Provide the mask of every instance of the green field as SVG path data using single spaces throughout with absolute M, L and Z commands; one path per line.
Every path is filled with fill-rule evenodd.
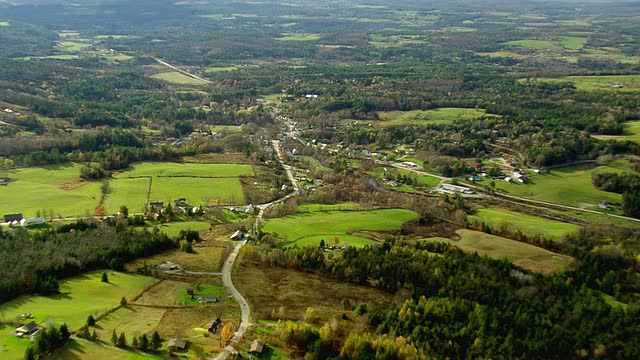
M 281 239 L 302 244 L 309 243 L 317 244 L 324 237 L 325 243 L 330 244 L 335 235 L 341 239 L 340 244 L 358 246 L 362 246 L 372 241 L 358 235 L 348 236 L 355 232 L 368 231 L 387 231 L 400 229 L 402 224 L 416 218 L 417 214 L 411 211 L 402 209 L 383 209 L 367 211 L 333 211 L 300 213 L 280 218 L 268 220 L 263 228 L 263 231 L 277 234 Z M 343 236 L 345 241 L 342 241 Z
M 449 124 L 456 120 L 471 120 L 479 118 L 486 115 L 485 111 L 481 109 L 455 108 L 437 108 L 439 109 L 425 110 L 399 111 L 380 111 L 378 114 L 383 126 L 419 124 L 417 125 L 430 124 Z
M 161 357 L 157 357 L 139 354 L 135 352 L 117 348 L 105 347 L 101 346 L 100 344 L 81 340 L 70 340 L 64 348 L 54 353 L 50 358 L 54 360 L 67 360 L 71 359 L 80 360 L 135 360 L 158 359 L 162 359 Z M 107 343 L 110 339 L 106 339 Z
M 20 212 L 29 217 L 34 217 L 40 210 L 42 215 L 50 216 L 51 210 L 55 217 L 61 216 L 84 216 L 87 212 L 92 216 L 99 201 L 101 182 L 84 182 L 79 178 L 80 168 L 84 165 L 76 164 L 66 164 L 24 168 L 7 171 L 0 171 L 0 176 L 12 178 L 17 180 L 5 186 L 0 186 L 0 214 Z
M 434 241 L 451 243 L 459 247 L 466 252 L 475 253 L 497 259 L 507 259 L 517 265 L 525 269 L 544 274 L 550 274 L 564 271 L 571 268 L 576 259 L 565 255 L 559 254 L 525 243 L 476 231 L 461 229 L 456 231 L 461 240 L 454 240 L 443 238 L 437 238 L 425 239 L 428 241 Z
M 631 121 L 625 123 L 624 135 L 590 135 L 593 137 L 604 141 L 609 140 L 622 140 L 622 141 L 626 140 L 638 143 L 640 143 L 640 121 Z
M 276 40 L 281 41 L 313 41 L 318 40 L 322 37 L 321 36 L 317 34 L 309 34 L 301 35 L 295 34 L 291 34 L 289 35 L 285 35 L 281 37 L 277 38 L 273 38 Z
M 109 213 L 115 213 L 122 205 L 126 205 L 131 213 L 143 212 L 148 200 L 147 196 L 149 189 L 151 178 L 124 178 L 122 179 L 114 179 L 109 182 L 109 189 L 102 206 Z
M 604 166 L 577 165 L 554 169 L 544 174 L 529 174 L 530 181 L 526 184 L 512 183 L 507 183 L 503 181 L 496 181 L 496 187 L 511 195 L 524 197 L 579 207 L 594 207 L 603 201 L 615 204 L 621 204 L 621 195 L 596 189 L 593 185 L 591 174 L 595 172 L 615 172 L 630 171 L 628 160 L 617 160 Z
M 225 67 L 209 67 L 204 71 L 207 72 L 225 72 L 234 71 L 238 69 L 238 67 L 234 66 L 227 66 Z
M 322 212 L 344 210 L 361 210 L 361 206 L 356 203 L 341 203 L 337 204 L 307 204 L 299 205 L 296 212 Z
M 6 27 L 10 26 L 10 23 L 7 21 L 2 21 L 1 23 L 0 21 L 0 26 L 2 27 Z
M 588 39 L 584 37 L 572 36 L 565 36 L 560 39 L 560 44 L 566 49 L 570 51 L 577 51 L 583 49 L 586 44 L 588 40 Z
M 51 296 L 35 296 L 25 295 L 0 305 L 0 312 L 5 318 L 14 319 L 23 313 L 32 313 L 37 323 L 42 324 L 51 320 L 57 323 L 66 323 L 72 331 L 84 324 L 89 314 L 96 316 L 101 314 L 112 308 L 118 306 L 121 298 L 138 294 L 148 285 L 152 284 L 155 279 L 138 275 L 109 271 L 109 283 L 101 282 L 102 271 L 96 271 L 64 280 L 60 282 L 60 294 Z
M 148 162 L 144 162 L 133 165 L 124 172 L 118 175 L 119 178 L 126 177 L 149 176 L 176 176 L 207 177 L 217 177 L 215 178 L 228 177 L 254 176 L 253 166 L 244 164 L 204 164 L 182 163 L 170 163 Z
M 176 222 L 166 223 L 159 226 L 160 231 L 165 233 L 170 236 L 178 236 L 181 230 L 193 230 L 197 231 L 209 229 L 211 225 L 207 222 L 191 221 L 185 222 Z
M 220 204 L 244 204 L 244 195 L 242 185 L 238 178 L 207 178 L 185 177 L 154 177 L 152 185 L 150 198 L 154 201 L 163 201 L 167 202 L 181 198 L 185 198 L 190 205 L 215 205 L 219 200 Z
M 504 226 L 511 231 L 519 230 L 530 236 L 541 234 L 548 238 L 558 239 L 569 233 L 577 231 L 580 227 L 576 225 L 547 219 L 510 211 L 498 208 L 478 209 L 475 214 L 468 217 L 469 220 L 475 222 L 484 222 L 497 230 Z
M 128 305 L 110 314 L 103 319 L 99 320 L 95 329 L 97 335 L 100 340 L 105 342 L 109 342 L 112 333 L 114 329 L 119 333 L 126 331 L 127 340 L 131 341 L 133 336 L 138 337 L 142 335 L 151 333 L 159 323 L 167 309 L 163 308 L 145 307 L 132 305 Z
M 22 359 L 24 355 L 26 350 L 32 343 L 26 338 L 19 338 L 10 333 L 17 327 L 6 325 L 0 325 L 0 359 Z M 12 320 L 14 319 L 9 319 L 3 316 L 2 320 Z
M 554 78 L 539 78 L 534 81 L 555 83 L 566 82 L 572 83 L 578 90 L 589 91 L 599 90 L 622 91 L 636 91 L 640 90 L 640 75 L 608 75 L 606 76 L 569 76 Z M 615 87 L 616 83 L 621 83 L 624 87 Z
M 165 81 L 173 84 L 184 85 L 202 85 L 206 84 L 206 82 L 183 74 L 179 72 L 175 71 L 165 72 L 152 75 L 151 77 L 156 79 Z
M 57 46 L 60 50 L 70 52 L 76 52 L 84 50 L 90 47 L 91 45 L 92 44 L 82 42 L 70 41 L 60 41 L 62 42 L 58 42 Z

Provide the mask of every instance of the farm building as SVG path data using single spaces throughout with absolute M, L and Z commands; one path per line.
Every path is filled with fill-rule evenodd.
M 208 294 L 207 295 L 203 295 L 203 296 L 198 298 L 198 302 L 201 304 L 218 302 L 220 300 L 216 297 L 218 296 Z
M 35 217 L 37 218 L 22 219 L 20 222 L 21 226 L 26 227 L 33 225 L 40 225 L 45 223 L 45 219 L 42 217 Z
M 15 221 L 20 222 L 23 218 L 23 217 L 22 213 L 16 213 L 14 214 L 10 214 L 4 215 L 4 221 L 7 222 L 11 222 Z
M 186 200 L 186 198 L 179 198 L 179 199 L 175 201 L 175 206 L 178 207 L 184 207 L 189 206 Z
M 476 193 L 471 189 L 466 187 L 450 184 L 442 184 L 441 189 L 446 192 L 452 193 L 456 193 L 471 194 Z
M 187 344 L 185 340 L 175 338 L 168 340 L 167 348 L 171 351 L 176 351 L 180 350 L 181 351 L 185 349 Z
M 22 326 L 15 329 L 16 336 L 21 337 L 30 336 L 28 337 L 35 335 L 39 330 L 40 329 L 34 321 L 32 321 Z
M 250 353 L 254 355 L 261 355 L 266 345 L 265 341 L 261 339 L 255 339 L 252 343 L 249 352 Z
M 149 205 L 149 209 L 153 211 L 159 211 L 163 209 L 164 207 L 164 203 L 162 202 L 150 202 Z
M 238 230 L 234 232 L 230 237 L 231 240 L 243 240 L 245 236 L 243 232 L 240 230 Z

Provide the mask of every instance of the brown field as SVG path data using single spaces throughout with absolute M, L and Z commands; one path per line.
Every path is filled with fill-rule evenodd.
M 183 161 L 187 163 L 220 164 L 252 164 L 253 162 L 241 153 L 223 153 L 219 154 L 215 153 L 211 153 L 207 154 L 201 154 L 193 156 L 189 156 L 183 157 Z
M 303 319 L 307 308 L 312 307 L 318 317 L 317 323 L 323 323 L 335 318 L 339 318 L 342 313 L 347 313 L 352 319 L 355 315 L 351 312 L 343 310 L 342 302 L 343 298 L 348 298 L 354 306 L 361 303 L 367 303 L 369 310 L 387 308 L 394 300 L 394 296 L 373 288 L 340 282 L 313 274 L 298 271 L 275 268 L 264 268 L 246 264 L 242 264 L 234 270 L 234 284 L 252 306 L 254 320 L 270 319 L 272 310 L 279 311 L 279 307 L 284 307 L 283 319 Z

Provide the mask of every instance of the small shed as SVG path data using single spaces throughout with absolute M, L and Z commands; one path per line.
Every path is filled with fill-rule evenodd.
M 206 295 L 204 295 L 198 298 L 198 302 L 202 304 L 207 303 L 212 303 L 217 302 L 220 300 L 216 297 L 218 296 L 208 294 Z
M 240 230 L 238 230 L 234 232 L 230 237 L 231 240 L 243 240 L 244 238 L 244 233 Z
M 7 222 L 11 222 L 15 221 L 20 222 L 23 218 L 23 214 L 21 213 L 16 213 L 14 214 L 8 214 L 4 215 L 4 221 Z
M 35 322 L 33 321 L 32 321 L 22 326 L 15 329 L 16 336 L 21 337 L 30 336 L 38 332 L 39 328 Z
M 249 353 L 256 355 L 261 355 L 264 350 L 265 345 L 266 345 L 264 340 L 260 339 L 255 339 L 252 343 L 250 348 Z
M 189 295 L 194 295 L 194 289 L 191 287 L 190 287 L 186 289 L 186 293 Z
M 180 350 L 181 351 L 185 349 L 187 344 L 185 340 L 175 338 L 168 340 L 167 348 L 171 351 L 176 351 Z

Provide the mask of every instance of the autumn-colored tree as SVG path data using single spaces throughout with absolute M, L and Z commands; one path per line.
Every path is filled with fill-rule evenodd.
M 340 242 L 340 238 L 339 240 L 338 236 L 334 236 L 333 239 L 334 246 L 337 246 Z
M 221 333 L 220 342 L 220 346 L 222 346 L 226 344 L 231 340 L 232 332 L 232 326 L 233 326 L 231 322 L 227 322 L 223 327 Z
M 108 213 L 107 209 L 101 206 L 95 209 L 95 215 L 98 217 L 103 217 L 108 215 Z

